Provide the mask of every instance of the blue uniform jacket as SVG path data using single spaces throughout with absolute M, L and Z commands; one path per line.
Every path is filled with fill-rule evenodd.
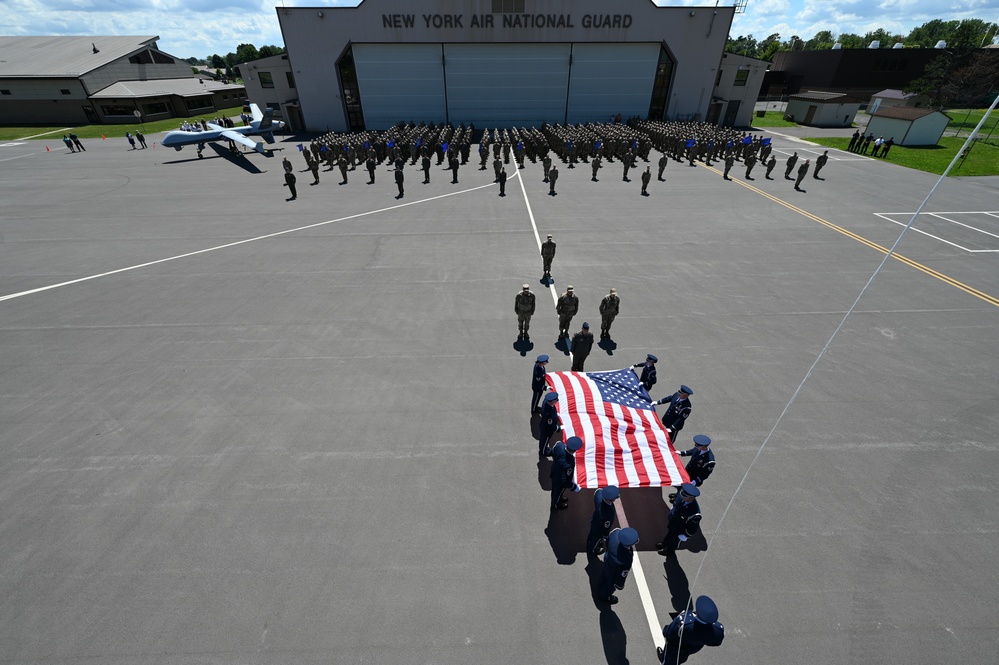
M 719 646 L 724 640 L 724 627 L 719 621 L 709 624 L 698 621 L 692 612 L 684 611 L 678 615 L 671 623 L 664 627 L 663 634 L 666 639 L 664 662 L 672 665 L 676 663 L 684 663 L 690 655 L 699 651 L 705 646 Z
M 574 481 L 575 465 L 575 459 L 574 455 L 568 452 L 562 442 L 558 442 L 553 448 L 552 456 L 553 460 L 550 475 L 554 486 L 575 489 L 576 485 Z
M 634 554 L 632 549 L 620 544 L 620 529 L 615 529 L 608 538 L 607 550 L 604 559 L 604 575 L 610 577 L 614 586 L 618 589 L 623 589 L 633 562 Z
M 537 392 L 543 392 L 546 385 L 546 370 L 543 364 L 536 362 L 533 370 L 532 389 Z
M 700 511 L 697 500 L 695 499 L 688 503 L 678 498 L 671 509 L 668 516 L 669 524 L 671 528 L 677 526 L 682 529 L 687 536 L 693 536 L 699 531 Z
M 561 423 L 558 413 L 552 402 L 545 402 L 541 409 L 540 428 L 540 432 L 542 436 L 550 436 L 556 432 L 559 428 Z
M 709 477 L 713 470 L 715 465 L 715 459 L 713 453 L 710 449 L 702 452 L 696 447 L 678 454 L 682 457 L 691 456 L 691 459 L 685 468 L 692 482 L 697 486 L 701 486 L 705 480 Z
M 610 531 L 616 519 L 616 508 L 613 502 L 608 503 L 604 500 L 603 489 L 598 489 L 594 495 L 594 500 L 595 510 L 591 518 L 591 527 L 595 528 L 605 535 Z
M 634 367 L 643 367 L 639 381 L 645 387 L 646 391 L 650 391 L 657 381 L 657 371 L 654 364 L 644 363 L 634 365 Z
M 672 429 L 674 432 L 678 432 L 683 428 L 685 421 L 689 416 L 691 411 L 691 404 L 689 398 L 681 399 L 678 392 L 669 397 L 658 400 L 655 404 L 664 404 L 668 402 L 669 406 L 664 414 L 660 418 L 664 427 Z

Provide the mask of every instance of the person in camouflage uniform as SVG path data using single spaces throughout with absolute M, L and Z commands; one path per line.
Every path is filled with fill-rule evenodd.
M 610 338 L 609 331 L 612 323 L 619 312 L 619 299 L 616 288 L 611 288 L 609 294 L 603 298 L 600 304 L 599 309 L 602 319 L 600 339 Z
M 551 265 L 556 252 L 556 244 L 553 240 L 553 236 L 549 234 L 546 241 L 541 245 L 541 253 L 543 260 L 543 277 L 550 277 Z
M 518 316 L 519 334 L 518 339 L 529 340 L 528 332 L 531 318 L 535 311 L 535 295 L 530 292 L 529 284 L 524 284 L 521 292 L 516 295 L 515 300 L 515 312 Z
M 568 285 L 566 291 L 557 301 L 556 311 L 559 316 L 559 340 L 563 337 L 569 337 L 568 330 L 571 320 L 578 310 L 578 298 L 573 291 L 573 287 Z

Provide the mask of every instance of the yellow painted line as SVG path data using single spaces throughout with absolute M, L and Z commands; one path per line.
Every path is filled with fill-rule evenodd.
M 750 184 L 734 178 L 729 181 L 740 185 L 782 206 L 800 214 L 816 222 L 863 244 L 886 255 L 890 253 L 889 249 L 835 224 L 834 224 Z M 909 266 L 986 302 L 999 308 L 999 299 L 934 270 L 918 262 L 894 252 L 893 258 Z M 722 176 L 722 171 L 718 170 L 713 167 L 704 167 L 718 174 Z

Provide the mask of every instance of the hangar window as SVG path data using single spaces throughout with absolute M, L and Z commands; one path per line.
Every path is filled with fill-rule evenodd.
M 292 72 L 288 71 L 289 72 L 284 72 L 286 73 L 287 81 L 289 88 L 296 88 L 295 84 L 294 79 Z
M 521 14 L 525 13 L 525 0 L 492 0 L 492 13 L 512 13 Z
M 153 61 L 158 64 L 174 64 L 174 60 L 166 55 L 156 51 L 151 51 Z
M 134 107 L 122 105 L 101 105 L 102 113 L 106 116 L 133 116 Z
M 158 103 L 143 104 L 142 107 L 145 114 L 148 115 L 165 114 L 169 112 L 166 104 L 161 102 L 156 102 Z
M 274 88 L 274 83 L 272 74 L 269 72 L 259 72 L 259 76 L 260 82 L 262 88 Z
M 208 97 L 196 98 L 186 100 L 186 104 L 189 111 L 212 109 L 214 109 L 211 96 Z
M 736 74 L 734 82 L 734 86 L 746 86 L 749 74 L 749 69 L 741 69 L 736 72 Z
M 129 57 L 129 62 L 132 64 L 151 64 L 153 61 L 151 54 L 148 50 L 144 50 Z
M 66 95 L 70 95 L 71 93 L 72 92 L 68 89 L 61 89 L 61 94 Z
M 352 132 L 364 131 L 364 121 L 359 90 L 359 86 L 355 63 L 353 56 L 352 47 L 348 47 L 341 59 L 337 64 L 339 73 L 342 97 L 347 115 L 348 124 Z
M 12 94 L 10 90 L 8 89 L 2 89 L 4 90 L 0 90 L 0 94 L 5 95 L 10 95 Z

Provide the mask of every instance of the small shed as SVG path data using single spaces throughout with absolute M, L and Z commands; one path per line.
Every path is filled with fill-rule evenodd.
M 921 107 L 926 106 L 929 102 L 929 98 L 925 95 L 917 93 L 907 93 L 901 90 L 890 89 L 885 89 L 871 96 L 867 111 L 870 115 L 882 107 L 900 106 L 905 107 Z
M 850 127 L 861 105 L 860 101 L 852 96 L 841 93 L 814 91 L 809 91 L 789 96 L 785 114 L 786 118 L 799 124 L 818 127 Z
M 894 106 L 896 107 L 881 107 L 872 113 L 867 128 L 867 133 L 873 133 L 876 137 L 893 138 L 896 145 L 915 146 L 936 145 L 951 119 L 946 113 L 932 109 Z

